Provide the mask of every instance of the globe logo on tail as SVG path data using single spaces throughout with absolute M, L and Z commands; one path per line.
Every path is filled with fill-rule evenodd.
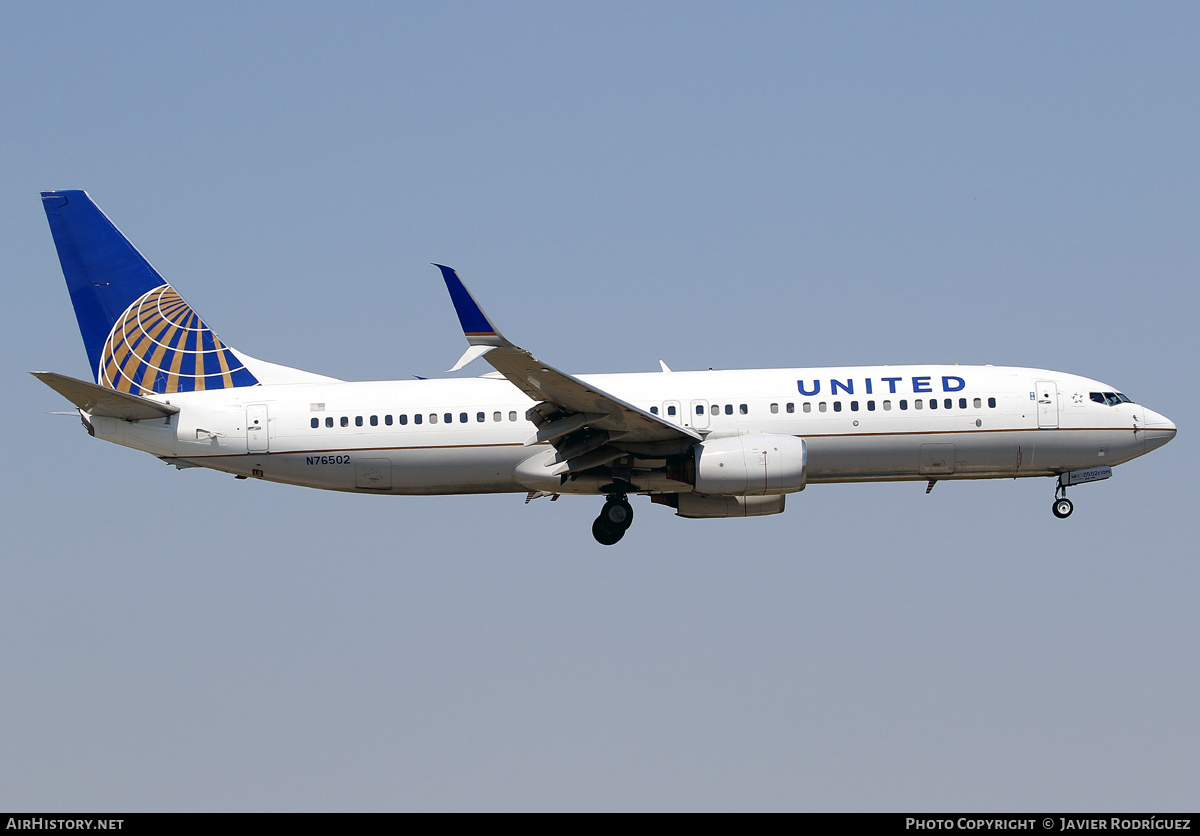
M 131 304 L 117 320 L 103 347 L 97 377 L 99 383 L 116 390 L 136 394 L 163 394 L 257 385 L 258 381 L 234 354 L 219 339 L 170 285 L 162 284 L 147 292 Z

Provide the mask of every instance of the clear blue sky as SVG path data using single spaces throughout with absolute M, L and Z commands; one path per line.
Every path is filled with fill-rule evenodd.
M 0 808 L 53 810 L 784 809 L 811 810 L 1179 810 L 1200 804 L 1195 442 L 1200 191 L 1200 7 L 1190 3 L 544 3 L 323 4 L 8 3 L 0 21 L 0 269 L 15 299 L 0 307 L 7 413 L 0 569 Z M 523 497 L 391 498 L 328 494 L 164 466 L 154 458 L 92 440 L 29 369 L 87 376 L 86 360 L 37 191 L 85 188 L 226 342 L 259 357 L 353 380 L 441 374 L 464 345 L 434 262 L 454 264 L 507 335 L 557 366 L 579 372 L 704 368 L 948 361 L 1039 366 L 1097 377 L 1177 421 L 1173 444 L 1073 493 L 1077 512 L 1065 523 L 1051 517 L 1052 480 L 850 486 L 815 486 L 790 500 L 785 515 L 757 520 L 684 521 L 639 499 L 635 527 L 617 548 L 596 546 L 588 531 L 597 500 L 522 503 Z

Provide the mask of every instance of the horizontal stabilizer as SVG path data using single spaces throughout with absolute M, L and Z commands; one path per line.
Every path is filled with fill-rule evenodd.
M 51 372 L 30 372 L 37 378 L 63 396 L 81 410 L 92 415 L 130 420 L 162 418 L 179 412 L 179 407 L 154 401 L 137 395 L 121 392 L 88 382 Z

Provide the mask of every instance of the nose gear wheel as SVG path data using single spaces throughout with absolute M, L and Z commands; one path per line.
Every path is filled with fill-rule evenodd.
M 1073 503 L 1066 496 L 1066 487 L 1060 482 L 1055 492 L 1055 498 L 1052 507 L 1052 511 L 1055 517 L 1059 519 L 1064 519 L 1070 516 L 1073 511 Z

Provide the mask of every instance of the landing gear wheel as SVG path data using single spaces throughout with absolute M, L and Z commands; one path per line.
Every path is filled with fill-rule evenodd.
M 625 498 L 609 499 L 602 510 L 600 517 L 608 526 L 623 531 L 628 530 L 633 520 L 633 510 L 631 505 Z
M 1055 499 L 1052 508 L 1053 514 L 1060 519 L 1064 519 L 1070 516 L 1073 511 L 1073 503 L 1065 497 Z
M 614 545 L 621 540 L 625 533 L 625 529 L 612 527 L 605 520 L 603 515 L 595 520 L 592 525 L 592 533 L 597 542 L 606 546 Z

